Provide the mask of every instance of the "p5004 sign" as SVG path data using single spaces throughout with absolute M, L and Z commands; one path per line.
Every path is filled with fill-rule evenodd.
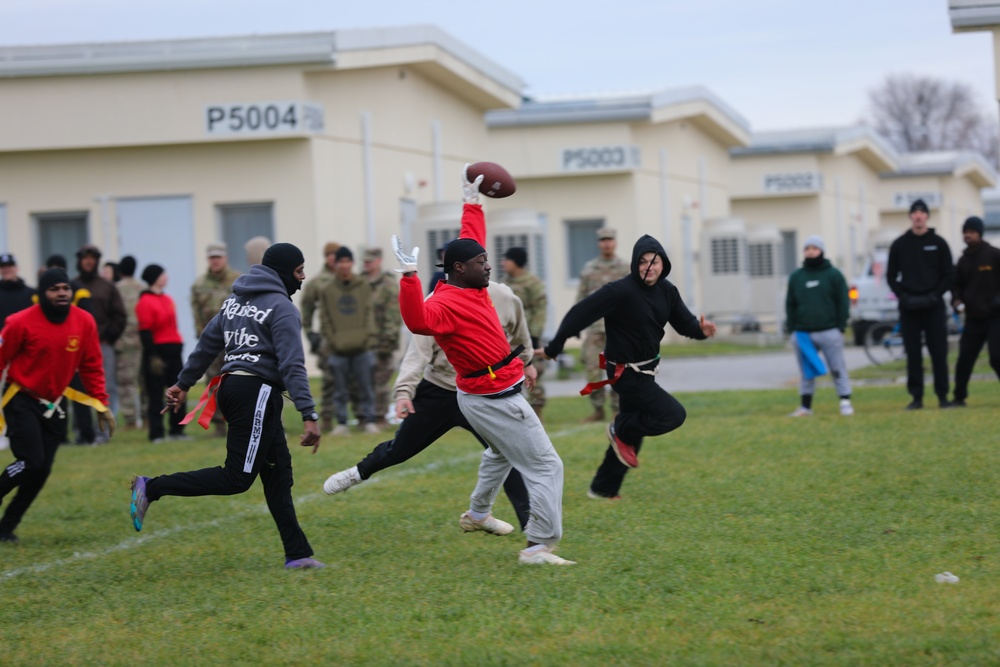
M 322 131 L 324 126 L 323 108 L 319 105 L 304 102 L 288 101 L 241 103 L 210 105 L 205 108 L 205 124 L 207 135 L 254 135 L 312 133 Z

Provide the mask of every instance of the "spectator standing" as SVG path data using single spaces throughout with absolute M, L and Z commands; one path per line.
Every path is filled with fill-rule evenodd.
M 206 326 L 220 310 L 222 304 L 231 293 L 233 281 L 241 274 L 228 265 L 227 248 L 225 243 L 217 242 L 208 245 L 206 249 L 207 261 L 207 271 L 197 278 L 191 287 L 191 306 L 196 336 L 200 337 Z M 205 372 L 205 381 L 209 382 L 220 374 L 223 363 L 223 356 L 221 352 Z M 221 413 L 216 412 L 212 417 L 216 437 L 225 437 L 226 431 L 225 423 Z
M 374 408 L 377 424 L 381 427 L 387 427 L 386 416 L 389 410 L 390 384 L 395 367 L 395 354 L 398 349 L 402 322 L 399 309 L 399 285 L 394 273 L 382 271 L 382 252 L 380 248 L 365 249 L 363 265 L 363 269 L 372 290 L 372 304 L 376 333 L 373 378 Z
M 576 302 L 580 302 L 608 283 L 626 277 L 630 274 L 629 263 L 616 256 L 616 229 L 604 227 L 597 231 L 599 255 L 585 264 L 580 273 Z M 600 354 L 604 351 L 606 343 L 606 331 L 603 319 L 597 319 L 584 332 L 581 350 L 581 355 L 589 383 L 599 382 L 605 372 L 600 366 Z M 605 421 L 604 405 L 606 400 L 605 388 L 600 388 L 589 395 L 593 409 L 592 414 L 582 419 L 585 423 Z M 619 396 L 612 390 L 611 395 L 612 412 L 619 413 Z
M 845 416 L 854 415 L 854 410 L 851 401 L 851 386 L 844 354 L 844 335 L 849 314 L 848 288 L 843 275 L 824 257 L 825 243 L 820 236 L 810 236 L 804 241 L 804 264 L 789 276 L 786 298 L 786 323 L 792 334 L 792 340 L 802 375 L 800 386 L 800 405 L 790 416 L 796 417 L 812 415 L 812 401 L 815 388 L 815 376 L 809 371 L 806 357 L 817 349 L 825 357 L 840 400 L 840 413 Z
M 546 325 L 547 309 L 547 299 L 544 283 L 526 268 L 528 259 L 526 248 L 512 247 L 506 251 L 502 263 L 505 275 L 503 282 L 509 286 L 522 303 L 531 339 L 531 350 L 541 348 L 541 336 Z M 529 403 L 540 420 L 546 402 L 545 391 L 541 382 L 545 363 L 536 364 L 537 376 L 534 386 L 528 391 Z
M 314 276 L 305 282 L 300 303 L 303 324 L 310 347 L 310 353 L 317 357 L 317 364 L 321 372 L 321 396 L 319 410 L 321 431 L 326 432 L 333 428 L 335 379 L 328 361 L 330 354 L 329 345 L 314 325 L 314 317 L 320 306 L 322 295 L 335 276 L 334 270 L 336 261 L 336 254 L 341 246 L 335 242 L 327 242 L 324 247 L 324 264 L 322 269 Z
M 19 272 L 15 257 L 9 253 L 1 253 L 0 258 L 0 330 L 10 315 L 32 306 L 34 302 L 35 290 L 27 285 L 19 276 Z
M 250 239 L 245 243 L 244 247 L 246 254 L 248 265 L 251 266 L 261 263 L 265 251 L 271 246 L 271 242 L 266 236 L 257 236 Z
M 1000 379 L 1000 250 L 983 239 L 984 223 L 979 217 L 971 216 L 963 223 L 963 239 L 967 245 L 957 264 L 953 293 L 953 305 L 958 310 L 964 310 L 965 321 L 959 344 L 959 353 L 955 371 L 954 406 L 965 407 L 968 394 L 968 385 L 977 357 L 985 343 L 987 347 L 990 365 Z
M 143 352 L 142 357 L 143 376 L 148 396 L 148 426 L 149 440 L 155 444 L 165 442 L 163 421 L 164 395 L 166 388 L 174 384 L 183 366 L 182 353 L 183 342 L 177 324 L 175 301 L 163 291 L 168 282 L 168 276 L 163 267 L 156 264 L 150 264 L 143 270 L 142 278 L 149 288 L 142 292 L 136 307 L 137 322 Z M 185 440 L 191 437 L 184 435 L 183 412 L 170 411 L 169 436 L 171 440 Z
M 136 306 L 144 287 L 142 283 L 134 277 L 137 266 L 136 259 L 132 256 L 124 256 L 119 263 L 119 270 L 121 277 L 116 286 L 121 296 L 126 312 L 126 328 L 116 344 L 116 374 L 119 392 L 120 421 L 127 426 L 141 428 L 144 421 L 142 407 L 143 403 L 140 378 L 142 349 L 136 315 Z
M 907 359 L 907 387 L 912 399 L 906 410 L 923 409 L 924 377 L 922 351 L 924 340 L 931 360 L 934 379 L 934 390 L 941 408 L 953 407 L 947 398 L 949 387 L 947 352 L 946 312 L 943 296 L 952 287 L 954 266 L 950 249 L 946 241 L 928 226 L 929 211 L 925 201 L 918 199 L 912 203 L 909 212 L 912 228 L 892 242 L 888 255 L 886 275 L 888 284 L 898 300 L 900 327 Z
M 335 278 L 326 286 L 321 300 L 320 315 L 322 336 L 329 345 L 331 354 L 328 360 L 335 378 L 334 406 L 337 423 L 331 435 L 347 435 L 349 388 L 351 380 L 355 381 L 359 394 L 359 410 L 356 416 L 366 433 L 379 433 L 375 415 L 373 388 L 374 350 L 376 339 L 375 323 L 372 302 L 372 292 L 365 278 L 353 273 L 353 254 L 348 247 L 341 246 L 335 256 Z

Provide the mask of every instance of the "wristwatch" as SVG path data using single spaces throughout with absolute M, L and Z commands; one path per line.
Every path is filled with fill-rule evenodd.
M 304 411 L 300 414 L 302 414 L 303 421 L 318 421 L 319 417 L 318 413 L 314 410 L 310 411 Z

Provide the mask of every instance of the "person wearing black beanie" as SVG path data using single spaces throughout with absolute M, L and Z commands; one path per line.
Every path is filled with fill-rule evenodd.
M 157 264 L 151 264 L 145 267 L 141 275 L 142 280 L 151 288 L 157 280 L 165 271 L 163 267 Z
M 120 260 L 118 267 L 120 273 L 122 277 L 133 277 L 137 266 L 137 261 L 133 256 L 127 255 Z
M 122 299 L 127 316 L 125 330 L 116 345 L 116 375 L 119 391 L 119 409 L 118 416 L 123 425 L 137 428 L 142 426 L 144 419 L 141 414 L 140 381 L 142 348 L 137 325 L 135 308 L 142 293 L 147 287 L 136 277 L 137 261 L 133 255 L 124 256 L 119 264 L 122 277 L 115 285 Z
M 304 255 L 297 246 L 287 243 L 274 243 L 265 252 L 261 264 L 276 271 L 288 291 L 289 298 L 300 289 L 303 281 L 296 276 L 297 270 L 305 264 Z
M 48 320 L 53 323 L 60 324 L 64 322 L 68 316 L 72 297 L 72 289 L 69 299 L 51 299 L 46 297 L 48 290 L 53 287 L 63 283 L 70 285 L 70 279 L 65 270 L 60 268 L 53 268 L 45 271 L 41 276 L 39 282 L 39 305 Z

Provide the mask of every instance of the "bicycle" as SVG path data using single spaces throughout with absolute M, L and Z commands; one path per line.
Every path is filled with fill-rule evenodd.
M 864 345 L 865 353 L 873 364 L 880 365 L 900 360 L 905 358 L 905 351 L 899 322 L 882 322 L 871 326 L 866 332 L 864 338 Z M 950 317 L 951 321 L 948 332 L 949 339 L 962 333 L 964 326 L 959 313 L 953 311 Z

